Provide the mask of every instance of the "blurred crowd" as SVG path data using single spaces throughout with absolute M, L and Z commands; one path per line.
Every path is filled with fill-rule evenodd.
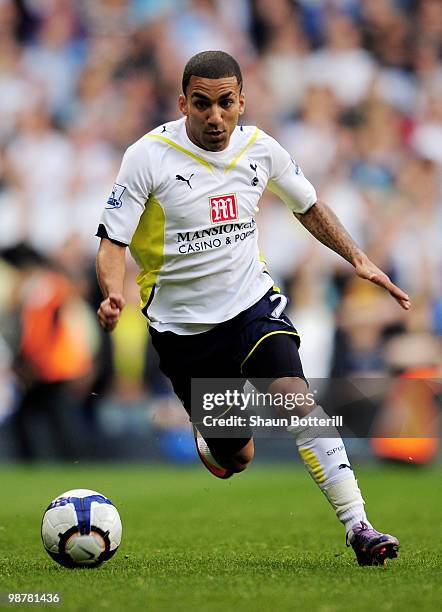
M 242 120 L 274 135 L 299 163 L 321 198 L 330 205 L 366 253 L 412 296 L 413 309 L 406 315 L 387 294 L 353 277 L 351 267 L 307 235 L 303 228 L 271 194 L 265 194 L 258 219 L 261 247 L 272 274 L 291 299 L 289 313 L 303 338 L 301 349 L 306 375 L 313 378 L 350 375 L 370 377 L 400 372 L 439 378 L 442 370 L 442 2 L 440 0 L 0 0 L 0 423 L 37 405 L 49 411 L 47 397 L 60 407 L 64 398 L 76 398 L 79 421 L 91 431 L 100 426 L 96 405 L 103 399 L 118 406 L 146 406 L 155 397 L 157 427 L 183 423 L 168 398 L 168 383 L 160 376 L 154 355 L 148 348 L 145 320 L 138 311 L 134 267 L 130 260 L 126 290 L 129 303 L 116 334 L 110 337 L 101 333 L 93 315 L 100 298 L 94 277 L 94 258 L 99 240 L 94 235 L 125 148 L 159 123 L 177 118 L 182 68 L 192 54 L 209 48 L 231 52 L 243 68 L 246 113 Z M 32 455 L 24 423 L 15 423 L 23 456 Z M 69 414 L 53 436 L 66 436 L 72 424 L 67 399 L 63 407 Z M 74 355 L 72 368 L 60 369 L 59 364 Z M 46 335 L 39 322 L 48 319 Z

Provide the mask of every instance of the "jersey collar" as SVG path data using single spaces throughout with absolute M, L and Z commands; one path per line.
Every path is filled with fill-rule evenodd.
M 234 157 L 238 145 L 236 144 L 237 136 L 237 130 L 235 129 L 231 136 L 229 144 L 223 151 L 208 151 L 194 144 L 188 136 L 185 123 L 187 118 L 183 118 L 179 133 L 182 144 L 185 148 L 190 150 L 202 158 L 212 162 L 217 161 L 224 162 Z

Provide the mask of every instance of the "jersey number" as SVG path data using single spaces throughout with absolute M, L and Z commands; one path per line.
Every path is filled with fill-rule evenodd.
M 270 301 L 274 302 L 279 299 L 279 303 L 274 309 L 271 313 L 271 317 L 278 319 L 279 319 L 285 308 L 287 304 L 288 300 L 288 299 L 285 295 L 276 293 L 270 296 Z

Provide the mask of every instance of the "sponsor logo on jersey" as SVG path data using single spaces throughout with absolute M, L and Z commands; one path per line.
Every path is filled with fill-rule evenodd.
M 213 224 L 218 223 L 222 223 L 238 219 L 238 209 L 237 205 L 236 194 L 225 194 L 227 195 L 213 196 L 209 197 L 210 213 L 211 221 Z
M 112 189 L 112 193 L 107 201 L 106 209 L 114 209 L 121 208 L 122 204 L 121 198 L 123 194 L 126 189 L 126 187 L 119 184 L 115 183 Z

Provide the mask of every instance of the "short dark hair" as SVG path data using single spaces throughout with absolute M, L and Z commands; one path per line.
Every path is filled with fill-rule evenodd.
M 185 66 L 182 79 L 182 89 L 185 96 L 191 76 L 196 76 L 205 78 L 216 79 L 226 77 L 235 76 L 241 91 L 243 82 L 241 71 L 238 63 L 229 53 L 219 51 L 207 51 L 201 52 L 191 57 Z

